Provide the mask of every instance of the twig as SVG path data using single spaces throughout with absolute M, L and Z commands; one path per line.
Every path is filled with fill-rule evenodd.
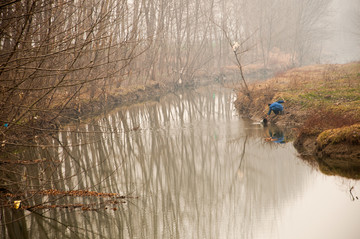
M 349 191 L 352 198 L 352 201 L 356 200 L 355 199 L 355 198 L 352 193 L 352 191 L 354 188 L 354 186 L 352 186 Z

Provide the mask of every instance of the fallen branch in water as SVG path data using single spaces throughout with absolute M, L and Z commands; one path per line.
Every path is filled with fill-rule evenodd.
M 31 160 L 14 160 L 0 159 L 1 164 L 2 163 L 11 164 L 16 164 L 29 165 L 41 163 L 46 162 L 54 162 L 54 161 L 51 161 L 45 158 L 41 159 Z M 56 160 L 55 162 L 58 163 L 60 162 L 60 160 Z
M 63 209 L 74 209 L 81 208 L 81 210 L 86 211 L 95 211 L 101 209 L 103 209 L 98 205 L 104 205 L 103 207 L 104 210 L 110 209 L 115 211 L 118 209 L 114 206 L 110 207 L 110 205 L 116 205 L 121 203 L 123 204 L 127 202 L 125 201 L 119 201 L 113 200 L 115 201 L 108 201 L 103 203 L 97 204 L 98 203 L 80 204 L 81 203 L 75 204 L 44 204 L 32 206 L 23 206 L 20 208 L 33 212 L 34 210 L 47 209 L 58 209 L 56 208 Z M 109 207 L 106 206 L 108 205 Z
M 54 189 L 50 189 L 48 190 L 44 190 L 35 192 L 38 194 L 45 195 L 60 195 L 69 196 L 82 197 L 86 196 L 105 197 L 111 197 L 122 198 L 126 198 L 126 196 L 121 196 L 120 194 L 114 193 L 103 193 L 94 191 L 82 190 L 75 190 L 65 191 L 61 191 Z
M 110 205 L 114 205 L 126 203 L 126 201 L 122 200 L 114 200 L 117 199 L 134 199 L 139 197 L 126 195 L 128 196 L 121 195 L 117 193 L 104 193 L 93 191 L 83 190 L 79 190 L 61 191 L 54 189 L 47 189 L 49 190 L 32 191 L 28 191 L 24 193 L 19 194 L 5 193 L 0 194 L 2 196 L 13 198 L 24 196 L 30 194 L 35 195 L 58 196 L 83 197 L 108 198 L 112 198 L 110 199 L 99 203 L 94 203 L 80 204 L 82 203 L 74 204 L 56 204 L 44 203 L 36 205 L 27 205 L 22 202 L 22 200 L 17 200 L 12 204 L 12 200 L 7 200 L 8 202 L 0 206 L 3 207 L 11 207 L 17 209 L 21 209 L 31 211 L 42 209 L 54 209 L 58 208 L 63 209 L 73 209 L 80 208 L 84 211 L 93 211 L 98 210 L 102 208 L 106 210 L 109 208 L 115 211 L 118 209 L 114 206 L 110 207 Z
M 80 197 L 92 196 L 93 197 L 112 197 L 124 199 L 129 198 L 138 198 L 138 196 L 127 196 L 121 195 L 117 193 L 105 193 L 93 191 L 83 190 L 78 190 L 62 191 L 54 189 L 47 189 L 49 190 L 29 191 L 19 194 L 5 193 L 4 196 L 11 197 L 17 197 L 22 196 L 26 194 L 48 195 L 56 196 L 59 195 L 67 196 Z
M 358 199 L 358 197 L 356 196 L 354 197 L 353 193 L 352 192 L 353 188 L 354 190 L 354 186 L 352 186 L 349 191 L 352 198 L 352 201 L 354 201 L 356 197 L 357 201 Z

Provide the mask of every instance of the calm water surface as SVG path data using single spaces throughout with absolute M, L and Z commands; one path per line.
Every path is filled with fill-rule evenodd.
M 231 90 L 213 87 L 169 95 L 158 102 L 150 102 L 116 110 L 93 122 L 70 128 L 59 134 L 60 141 L 53 140 L 53 150 L 34 151 L 29 153 L 28 158 L 51 157 L 61 162 L 60 167 L 46 167 L 42 170 L 28 168 L 26 174 L 43 175 L 42 181 L 31 181 L 31 185 L 68 190 L 82 189 L 116 193 L 140 197 L 126 200 L 108 207 L 104 198 L 96 202 L 97 211 L 84 211 L 80 209 L 55 209 L 39 211 L 38 215 L 25 212 L 23 220 L 13 223 L 13 227 L 28 228 L 28 238 L 219 238 L 300 238 L 355 239 L 360 238 L 359 216 L 360 212 L 360 200 L 352 200 L 349 190 L 354 185 L 353 196 L 360 195 L 360 185 L 358 181 L 323 174 L 297 157 L 297 153 L 291 143 L 265 142 L 264 137 L 281 134 L 282 129 L 263 127 L 238 116 L 233 106 L 234 96 Z M 70 203 L 83 202 L 86 198 L 62 197 L 55 203 Z M 29 203 L 52 203 L 48 198 L 29 199 Z

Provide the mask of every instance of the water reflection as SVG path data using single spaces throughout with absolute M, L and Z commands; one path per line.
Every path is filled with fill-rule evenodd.
M 52 160 L 41 163 L 41 167 L 27 165 L 25 172 L 18 175 L 26 175 L 26 186 L 33 188 L 54 188 L 64 190 L 83 189 L 104 192 L 112 192 L 126 195 L 141 196 L 136 199 L 127 199 L 110 205 L 105 198 L 77 198 L 61 196 L 39 197 L 35 195 L 24 195 L 21 199 L 30 205 L 55 203 L 64 205 L 78 203 L 94 204 L 97 209 L 93 211 L 84 211 L 71 208 L 66 209 L 40 210 L 33 214 L 25 213 L 17 217 L 22 220 L 10 225 L 28 229 L 28 237 L 74 238 L 280 238 L 284 232 L 282 222 L 290 204 L 305 195 L 309 187 L 319 175 L 296 157 L 296 153 L 291 144 L 269 144 L 264 140 L 270 129 L 273 137 L 279 136 L 275 129 L 254 124 L 236 115 L 232 103 L 234 96 L 228 89 L 207 88 L 166 96 L 156 103 L 141 104 L 116 110 L 103 118 L 85 125 L 74 126 L 63 132 L 51 142 L 52 147 L 41 150 L 32 149 L 28 153 L 27 158 L 47 158 Z M 6 233 L 10 234 L 10 229 L 3 229 Z M 13 208 L 7 217 L 12 216 Z
M 333 159 L 329 157 L 330 158 L 315 159 L 313 160 L 317 160 L 318 165 L 321 172 L 327 175 L 337 175 L 348 178 L 353 179 L 360 179 L 360 163 L 355 160 L 350 161 L 352 160 L 345 159 L 341 160 L 342 159 Z
M 267 127 L 268 131 L 267 134 L 268 132 L 267 138 L 266 136 L 265 141 L 270 142 L 282 144 L 286 143 L 284 134 L 283 130 L 276 126 L 277 125 L 273 125 L 269 127 Z

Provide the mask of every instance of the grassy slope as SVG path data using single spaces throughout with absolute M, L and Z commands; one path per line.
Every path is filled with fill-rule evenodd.
M 267 104 L 280 99 L 285 99 L 285 115 L 271 119 L 281 125 L 292 125 L 297 127 L 298 131 L 298 137 L 306 135 L 309 136 L 318 136 L 321 132 L 331 129 L 339 129 L 336 131 L 341 131 L 348 132 L 360 138 L 360 131 L 355 130 L 349 131 L 347 127 L 360 122 L 360 62 L 341 65 L 316 65 L 293 69 L 278 75 L 264 82 L 256 83 L 252 84 L 251 89 L 253 98 L 251 102 L 239 91 L 236 106 L 241 113 L 245 113 L 255 119 L 260 119 L 264 116 L 268 109 Z M 326 140 L 322 138 L 322 148 L 325 141 L 329 144 L 340 143 L 345 140 L 338 139 Z M 346 136 L 341 133 L 336 133 L 344 139 L 346 138 L 348 142 L 359 143 L 359 141 L 349 140 L 350 135 Z M 250 103 L 250 109 L 247 107 Z

